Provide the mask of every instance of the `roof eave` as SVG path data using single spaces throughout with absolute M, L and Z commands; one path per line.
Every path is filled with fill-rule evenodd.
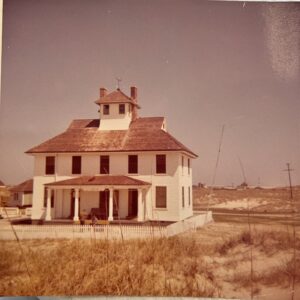
M 106 101 L 102 101 L 99 99 L 95 101 L 94 102 L 94 103 L 100 106 L 102 104 L 114 104 L 125 103 L 129 103 L 135 106 L 140 109 L 141 109 L 141 106 L 139 104 L 129 100 L 125 101 L 119 100 L 121 101 L 116 101 L 108 102 L 110 101 L 104 102 Z
M 129 152 L 159 152 L 183 152 L 189 155 L 194 158 L 198 158 L 198 155 L 190 151 L 185 150 L 181 149 L 154 149 L 146 150 L 134 149 L 130 150 L 126 149 L 122 150 L 112 150 L 106 149 L 108 150 L 93 150 L 83 151 L 85 150 L 80 151 L 62 150 L 35 151 L 33 150 L 27 151 L 24 153 L 33 155 L 36 154 L 41 154 L 52 153 L 50 154 L 59 153 L 106 153 L 111 152 L 116 153 L 120 152 L 124 153 Z

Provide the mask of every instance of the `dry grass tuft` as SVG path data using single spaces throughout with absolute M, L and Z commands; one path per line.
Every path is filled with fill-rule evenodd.
M 243 227 L 225 227 L 221 224 L 215 224 L 198 231 L 166 239 L 125 241 L 77 240 L 34 240 L 21 242 L 32 280 L 29 279 L 21 252 L 15 241 L 2 242 L 0 249 L 0 294 L 8 296 L 15 295 L 109 295 L 126 296 L 161 296 L 232 297 L 231 291 L 238 290 L 245 290 L 248 294 L 252 283 L 253 293 L 259 293 L 263 286 L 282 285 L 289 285 L 294 275 L 297 285 L 300 281 L 300 261 L 297 253 L 296 269 L 295 273 L 292 259 L 293 241 L 284 230 L 267 230 L 258 227 L 252 230 L 252 235 Z M 252 282 L 250 274 L 250 258 L 249 251 L 251 245 L 253 251 L 254 271 Z M 300 240 L 298 236 L 295 245 L 299 254 Z M 229 237 L 221 239 L 216 234 Z
M 195 240 L 175 237 L 168 239 L 141 241 L 116 242 L 108 241 L 86 241 L 82 240 L 66 241 L 61 241 L 54 246 L 46 247 L 51 241 L 45 241 L 46 245 L 33 241 L 34 247 L 30 247 L 30 241 L 23 242 L 23 246 L 32 279 L 31 283 L 26 275 L 23 259 L 19 251 L 10 251 L 16 243 L 6 241 L 0 250 L 1 262 L 1 278 L 11 278 L 0 283 L 0 293 L 4 295 L 29 295 L 34 294 L 47 295 L 144 295 L 177 296 L 181 295 L 200 296 L 213 296 L 218 292 L 215 287 L 213 274 L 209 267 L 201 261 L 201 255 L 204 250 Z

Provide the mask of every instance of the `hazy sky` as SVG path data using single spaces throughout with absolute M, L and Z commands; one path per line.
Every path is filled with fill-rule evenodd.
M 163 116 L 167 118 L 168 131 L 200 156 L 193 163 L 193 181 L 211 184 L 223 123 L 225 128 L 216 180 L 217 185 L 239 184 L 244 180 L 238 158 L 242 161 L 248 183 L 255 185 L 260 181 L 261 185 L 287 185 L 286 162 L 290 162 L 295 170 L 292 175 L 293 183 L 300 184 L 300 3 L 255 3 L 231 2 L 122 0 L 118 1 L 84 0 L 4 0 L 1 104 L 0 109 L 0 179 L 8 184 L 14 184 L 33 176 L 33 158 L 23 152 L 65 130 L 73 118 L 98 118 L 98 107 L 93 103 L 98 97 L 100 87 L 107 87 L 111 91 L 116 88 L 116 77 L 122 77 L 121 88 L 127 94 L 131 85 L 137 85 L 140 106 L 140 116 Z

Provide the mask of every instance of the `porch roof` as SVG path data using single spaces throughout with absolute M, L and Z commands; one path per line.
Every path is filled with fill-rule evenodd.
M 128 176 L 122 175 L 97 175 L 95 176 L 83 176 L 69 179 L 45 184 L 45 186 L 51 187 L 52 186 L 97 186 L 101 185 L 120 186 L 144 186 L 151 185 L 150 183 L 140 180 L 132 178 Z

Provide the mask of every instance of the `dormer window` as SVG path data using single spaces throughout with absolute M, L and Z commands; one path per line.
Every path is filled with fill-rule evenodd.
M 125 104 L 119 104 L 119 114 L 125 114 Z
M 103 114 L 105 115 L 109 115 L 109 105 L 107 104 L 105 104 L 103 110 Z

